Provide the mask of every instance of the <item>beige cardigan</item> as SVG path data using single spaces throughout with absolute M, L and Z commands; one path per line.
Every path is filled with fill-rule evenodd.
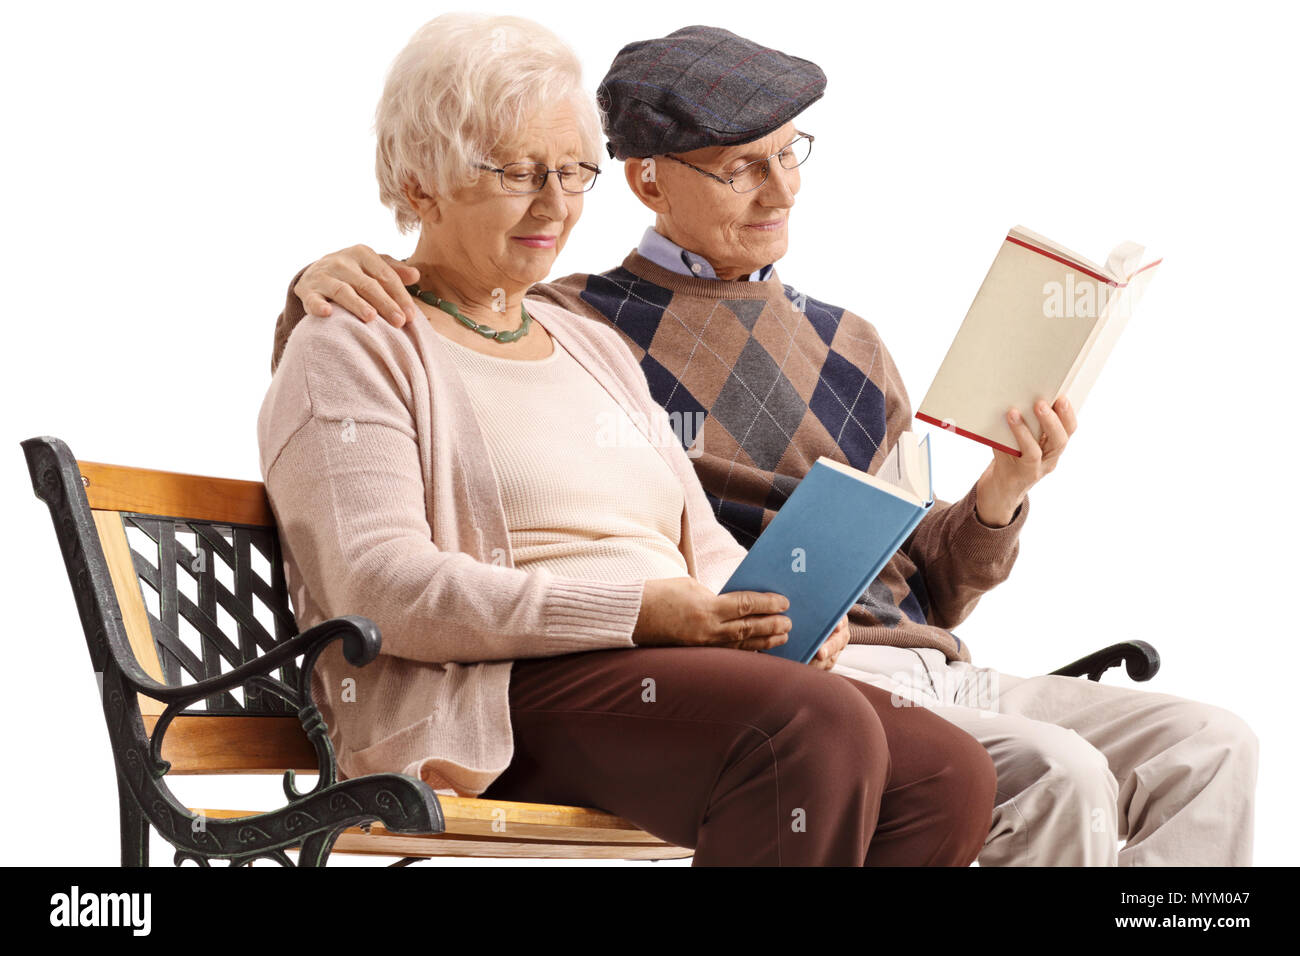
M 336 304 L 331 318 L 308 317 L 294 329 L 260 410 L 258 424 L 261 471 L 281 535 L 288 586 L 300 629 L 346 613 L 369 617 L 382 629 L 382 654 L 364 669 L 350 666 L 336 642 L 321 656 L 312 683 L 345 778 L 386 770 L 420 777 L 439 791 L 477 796 L 509 765 L 513 750 L 508 694 L 511 659 L 633 646 L 631 635 L 639 614 L 643 581 L 609 584 L 514 568 L 505 518 L 486 446 L 467 391 L 442 335 L 422 320 L 397 329 L 380 320 L 363 323 Z M 643 371 L 612 328 L 531 298 L 528 310 L 601 384 L 639 426 L 682 482 L 685 499 L 680 546 L 690 574 L 716 593 L 747 552 L 715 519 L 693 467 L 649 391 Z

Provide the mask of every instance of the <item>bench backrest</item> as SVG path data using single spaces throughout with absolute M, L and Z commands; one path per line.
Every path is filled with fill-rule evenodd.
M 259 482 L 217 478 L 75 460 L 60 440 L 40 437 L 23 443 L 38 496 L 64 492 L 74 506 L 81 495 L 91 520 L 79 520 L 75 506 L 56 524 L 94 659 L 96 646 L 89 627 L 113 628 L 116 614 L 136 661 L 155 681 L 178 686 L 224 673 L 259 656 L 298 632 L 288 599 L 279 540 L 264 486 Z M 223 693 L 185 711 L 168 727 L 162 752 L 174 773 L 280 772 L 287 769 L 316 773 L 317 760 L 292 706 L 250 684 L 241 692 Z M 164 705 L 142 694 L 137 696 L 146 734 L 150 733 Z M 279 680 L 296 687 L 296 664 L 292 661 L 275 673 Z M 110 585 L 93 595 L 96 576 Z M 57 473 L 72 464 L 76 481 Z

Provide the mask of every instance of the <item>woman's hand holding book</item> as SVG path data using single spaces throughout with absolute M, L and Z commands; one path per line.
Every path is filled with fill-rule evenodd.
M 716 595 L 692 576 L 645 580 L 640 613 L 632 637 L 637 646 L 713 646 L 759 651 L 786 643 L 792 620 L 780 613 L 788 608 L 790 602 L 782 595 L 770 592 L 738 591 Z

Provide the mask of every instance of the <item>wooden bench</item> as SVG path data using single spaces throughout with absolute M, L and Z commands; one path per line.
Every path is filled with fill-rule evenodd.
M 150 826 L 176 848 L 175 862 L 226 859 L 239 866 L 265 856 L 293 866 L 285 851 L 298 848 L 298 865 L 324 865 L 331 852 L 400 856 L 402 864 L 435 856 L 657 860 L 692 856 L 691 850 L 666 843 L 616 816 L 596 809 L 442 796 L 418 779 L 400 774 L 377 774 L 338 782 L 332 746 L 310 694 L 309 674 L 322 648 L 341 638 L 348 661 L 361 666 L 379 654 L 380 636 L 373 623 L 361 617 L 341 617 L 298 634 L 288 599 L 278 538 L 263 484 L 77 461 L 62 440 L 43 437 L 22 442 L 35 492 L 50 508 L 98 681 L 118 773 L 123 866 L 148 866 Z M 164 782 L 166 774 L 283 774 L 287 806 L 268 812 L 182 806 Z M 300 793 L 294 781 L 297 773 L 319 774 L 315 787 Z
M 76 461 L 65 442 L 42 436 L 22 442 L 35 492 L 49 507 L 98 681 L 118 778 L 122 866 L 148 866 L 151 826 L 175 847 L 175 864 L 225 859 L 237 867 L 264 856 L 291 867 L 286 850 L 298 849 L 298 866 L 324 866 L 331 852 L 400 856 L 397 866 L 436 856 L 657 860 L 692 856 L 692 850 L 667 843 L 615 816 L 598 809 L 440 796 L 419 779 L 392 772 L 339 781 L 326 726 L 310 695 L 310 673 L 323 647 L 338 639 L 349 662 L 361 667 L 378 656 L 382 639 L 373 622 L 357 616 L 337 617 L 299 634 L 289 603 L 278 536 L 262 483 Z M 267 812 L 183 806 L 164 782 L 167 774 L 283 774 L 286 806 Z M 1160 666 L 1153 647 L 1133 640 L 1110 646 L 1052 673 L 1098 679 L 1105 670 L 1122 662 L 1134 680 L 1148 680 Z M 299 791 L 296 773 L 319 775 L 312 789 Z

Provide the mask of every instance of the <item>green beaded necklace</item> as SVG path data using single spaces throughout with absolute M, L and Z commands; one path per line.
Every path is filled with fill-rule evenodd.
M 430 291 L 419 289 L 418 284 L 405 287 L 412 296 L 420 299 L 430 305 L 441 309 L 472 330 L 490 339 L 503 343 L 514 342 L 528 333 L 532 321 L 521 301 L 521 326 L 514 330 L 495 330 L 485 324 L 478 323 L 462 314 L 454 304 L 439 297 Z

